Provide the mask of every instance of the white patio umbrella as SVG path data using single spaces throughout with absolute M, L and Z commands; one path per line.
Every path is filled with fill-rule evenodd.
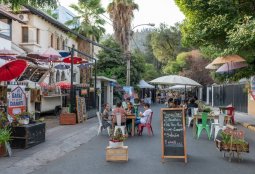
M 157 84 L 174 85 L 183 85 L 198 86 L 202 86 L 202 85 L 193 80 L 189 78 L 177 75 L 169 75 L 167 76 L 163 76 L 155 79 L 151 81 L 150 82 L 150 83 Z
M 137 86 L 141 88 L 147 88 L 151 89 L 156 88 L 154 86 L 149 84 L 145 81 L 144 80 L 140 80 L 139 84 Z
M 185 89 L 185 85 L 175 85 L 170 87 L 167 89 L 172 89 L 170 90 L 177 89 Z M 191 88 L 195 86 L 193 86 L 187 85 L 186 88 Z

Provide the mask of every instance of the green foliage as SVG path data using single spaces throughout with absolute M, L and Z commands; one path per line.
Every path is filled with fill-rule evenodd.
M 11 130 L 8 128 L 2 128 L 4 129 L 0 129 L 0 144 L 5 144 L 3 143 L 7 142 L 11 140 Z
M 55 7 L 57 6 L 57 0 L 11 0 L 13 1 L 7 0 L 0 0 L 0 4 L 10 4 L 12 9 L 15 10 L 19 10 L 22 5 L 28 5 L 36 7 L 42 7 L 46 6 Z
M 226 133 L 223 131 L 221 133 L 222 142 L 225 144 L 229 144 L 231 139 L 231 135 Z
M 159 29 L 152 33 L 150 37 L 150 42 L 153 52 L 153 53 L 158 60 L 159 61 L 164 64 L 168 64 L 166 63 L 170 60 L 174 60 L 178 53 L 182 50 L 184 50 L 184 49 L 181 45 L 181 34 L 179 30 L 179 25 L 177 24 L 174 26 L 168 27 L 167 25 L 163 24 L 161 24 Z
M 233 74 L 231 76 L 230 80 L 237 80 L 244 77 L 249 77 L 250 75 L 254 75 L 255 59 L 254 53 L 255 39 L 255 34 L 254 30 L 255 24 L 255 15 L 254 11 L 255 5 L 253 1 L 237 1 L 215 0 L 201 1 L 203 0 L 196 0 L 192 1 L 188 0 L 174 0 L 180 9 L 184 14 L 186 18 L 181 27 L 182 39 L 182 43 L 188 46 L 194 46 L 200 48 L 203 54 L 211 60 L 219 56 L 237 54 L 245 58 L 250 66 L 244 70 L 238 70 Z M 214 76 L 217 78 L 221 76 Z
M 106 46 L 111 49 L 116 50 L 116 52 L 104 50 L 99 51 L 98 57 L 99 59 L 97 66 L 98 71 L 98 75 L 102 75 L 107 77 L 116 79 L 120 85 L 125 85 L 126 79 L 126 61 L 124 60 L 124 56 L 123 51 L 117 43 L 118 42 L 114 41 L 112 37 L 111 37 L 102 42 L 102 45 Z M 135 51 L 131 56 L 131 85 L 134 85 L 133 86 L 137 84 L 141 78 L 144 71 L 144 65 L 145 63 L 143 55 L 139 51 Z
M 160 74 L 156 69 L 153 64 L 150 64 L 146 63 L 144 69 L 145 67 L 144 72 L 142 76 L 142 79 L 146 81 L 149 81 L 156 78 L 160 76 Z
M 75 26 L 74 30 L 83 35 L 86 37 L 90 37 L 91 36 L 98 42 L 100 38 L 105 32 L 104 26 L 105 22 L 106 21 L 99 16 L 105 13 L 104 9 L 101 7 L 100 0 L 81 0 L 76 4 L 71 4 L 70 7 L 78 13 L 78 16 L 66 22 L 66 25 L 68 25 L 72 27 Z

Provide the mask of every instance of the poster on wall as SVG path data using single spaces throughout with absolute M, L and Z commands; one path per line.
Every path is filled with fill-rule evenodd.
M 250 93 L 254 101 L 255 99 L 255 76 L 251 77 L 251 89 Z
M 124 93 L 123 97 L 126 101 L 127 98 L 130 98 L 130 100 L 133 104 L 134 102 L 134 88 L 131 86 L 123 86 Z
M 11 91 L 7 93 L 8 99 L 8 114 L 12 116 L 19 114 L 26 111 L 26 99 L 25 86 L 16 85 L 12 85 L 8 86 L 8 88 Z

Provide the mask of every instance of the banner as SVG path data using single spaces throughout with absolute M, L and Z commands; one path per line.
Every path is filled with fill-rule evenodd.
M 12 116 L 19 114 L 26 111 L 26 99 L 25 86 L 14 85 L 10 85 L 9 84 L 8 89 L 11 89 L 11 92 L 7 92 L 8 100 L 8 114 Z
M 134 102 L 134 88 L 131 86 L 123 86 L 124 93 L 123 97 L 126 101 L 127 98 L 130 98 L 130 100 L 133 104 Z

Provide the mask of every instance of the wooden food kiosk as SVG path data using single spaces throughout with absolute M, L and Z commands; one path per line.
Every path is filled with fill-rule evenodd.
M 161 121 L 160 119 L 161 125 L 161 132 L 162 152 L 162 161 L 164 162 L 165 157 L 166 158 L 182 158 L 186 161 L 184 162 L 187 163 L 187 159 L 186 140 L 186 131 L 185 124 L 184 109 L 182 108 L 161 108 L 160 114 L 161 116 Z

